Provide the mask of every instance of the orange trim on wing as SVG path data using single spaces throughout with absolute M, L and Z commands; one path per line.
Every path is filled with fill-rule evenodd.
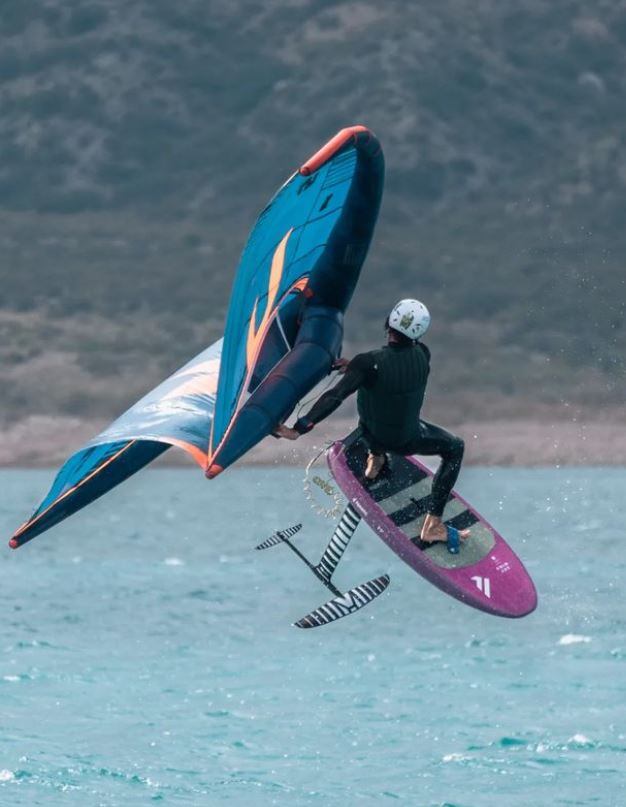
M 210 466 L 214 457 L 218 454 L 231 431 L 241 407 L 241 402 L 246 393 L 247 388 L 254 369 L 254 363 L 258 357 L 258 354 L 262 345 L 263 339 L 268 327 L 276 316 L 283 300 L 290 294 L 297 291 L 306 293 L 309 278 L 306 276 L 301 278 L 289 288 L 278 302 L 267 322 L 264 327 L 264 331 L 262 334 L 258 330 L 257 335 L 260 339 L 252 365 L 248 364 L 246 377 L 245 377 L 240 396 L 228 426 L 216 448 L 211 451 L 211 446 L 214 430 L 214 419 L 212 423 L 210 435 L 208 459 L 208 466 Z M 286 237 L 292 232 L 290 230 Z
M 273 255 L 268 284 L 268 296 L 265 311 L 259 327 L 255 327 L 258 298 L 255 302 L 250 320 L 246 343 L 246 374 L 239 398 L 232 417 L 217 447 L 212 451 L 212 444 L 214 429 L 214 419 L 212 423 L 209 443 L 208 464 L 211 465 L 211 460 L 217 453 L 223 444 L 231 429 L 245 393 L 266 332 L 277 312 L 277 308 L 271 309 L 276 297 L 284 269 L 287 242 L 294 228 L 290 228 L 277 246 Z
M 57 498 L 46 508 L 34 518 L 27 521 L 14 533 L 13 538 L 19 537 L 26 529 L 35 524 L 47 513 L 55 506 L 66 498 L 92 478 L 98 473 L 113 462 L 134 444 L 137 440 L 131 440 L 126 445 L 93 471 Z
M 352 138 L 356 139 L 356 135 L 363 133 L 371 133 L 369 129 L 362 124 L 342 129 L 313 155 L 300 167 L 299 172 L 302 175 L 307 176 L 316 171 L 323 165 Z
M 303 292 L 306 288 L 308 284 L 308 277 L 303 277 L 295 284 L 291 288 L 288 293 L 299 292 Z
M 202 450 L 193 444 L 176 438 L 164 437 L 159 441 L 166 442 L 182 449 L 189 453 L 199 466 L 205 471 L 206 466 L 206 453 Z
M 246 354 L 247 370 L 251 368 L 256 360 L 262 340 L 268 325 L 273 316 L 274 312 L 272 307 L 278 291 L 284 268 L 287 243 L 293 231 L 292 227 L 279 243 L 273 255 L 269 279 L 266 305 L 264 313 L 258 328 L 255 326 L 258 297 L 255 302 L 250 321 L 246 344 Z
M 125 446 L 79 482 L 52 502 L 47 508 L 40 513 L 33 519 L 26 521 L 14 534 L 9 543 L 12 549 L 18 548 L 20 545 L 16 539 L 28 528 L 35 524 L 47 513 L 55 506 L 81 487 L 98 473 L 108 466 L 139 440 L 133 439 L 128 442 Z M 206 456 L 204 452 L 194 445 L 185 441 L 174 438 L 164 438 L 156 442 L 166 442 L 182 449 L 188 452 L 203 470 L 206 466 Z

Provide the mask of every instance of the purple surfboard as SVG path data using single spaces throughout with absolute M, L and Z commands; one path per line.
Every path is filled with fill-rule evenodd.
M 368 449 L 354 434 L 342 441 L 334 443 L 327 453 L 327 461 L 337 484 L 367 524 L 391 549 L 415 571 L 446 593 L 475 608 L 499 616 L 517 618 L 530 614 L 537 606 L 537 594 L 533 582 L 521 561 L 496 530 L 461 497 L 453 491 L 448 501 L 443 516 L 445 522 L 458 529 L 471 528 L 471 537 L 466 541 L 462 541 L 459 554 L 451 554 L 442 542 L 426 546 L 418 539 L 427 509 L 433 473 L 415 458 L 389 454 L 386 466 L 376 480 L 370 482 L 363 477 Z

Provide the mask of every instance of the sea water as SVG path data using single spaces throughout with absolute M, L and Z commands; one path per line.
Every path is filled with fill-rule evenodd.
M 626 469 L 464 470 L 458 488 L 498 528 L 524 561 L 540 592 L 538 611 L 519 622 L 485 615 L 449 598 L 411 571 L 362 524 L 337 572 L 337 584 L 345 589 L 387 571 L 392 578 L 388 591 L 361 612 L 328 626 L 303 632 L 290 624 L 331 596 L 284 545 L 256 553 L 253 546 L 279 528 L 303 521 L 298 545 L 313 558 L 321 551 L 333 525 L 312 512 L 304 498 L 299 469 L 232 469 L 210 484 L 195 470 L 148 470 L 18 551 L 0 548 L 0 805 L 106 807 L 142 805 L 392 805 L 482 807 L 520 805 L 626 805 Z M 1 471 L 0 524 L 5 537 L 31 511 L 53 476 L 45 471 Z

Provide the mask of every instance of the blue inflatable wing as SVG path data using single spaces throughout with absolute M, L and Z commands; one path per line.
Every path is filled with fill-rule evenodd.
M 193 359 L 143 398 L 105 430 L 67 460 L 58 473 L 48 494 L 32 515 L 15 533 L 8 544 L 13 548 L 17 548 L 99 497 L 146 465 L 174 444 L 189 453 L 202 468 L 206 468 L 208 441 L 214 410 L 222 343 L 221 339 Z
M 328 373 L 342 343 L 342 315 L 349 301 L 370 242 L 382 192 L 384 165 L 379 143 L 365 127 L 353 127 L 343 130 L 291 177 L 260 216 L 243 253 L 233 291 L 224 338 L 208 348 L 138 402 L 93 440 L 70 457 L 60 469 L 47 496 L 8 542 L 13 549 L 19 547 L 119 484 L 173 445 L 185 449 L 210 477 L 237 459 L 287 416 L 297 401 Z
M 343 314 L 351 298 L 371 240 L 380 205 L 384 176 L 384 162 L 380 144 L 371 132 L 361 125 L 342 130 L 310 159 L 281 188 L 257 220 L 242 255 L 234 283 L 225 330 L 216 406 L 209 448 L 207 476 L 213 478 L 259 442 L 290 414 L 297 403 L 328 373 L 340 352 L 343 333 Z

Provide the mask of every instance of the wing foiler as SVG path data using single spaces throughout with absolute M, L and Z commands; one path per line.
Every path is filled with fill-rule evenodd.
M 213 344 L 152 391 L 64 463 L 44 500 L 8 542 L 16 549 L 104 494 L 173 446 L 184 449 L 211 478 L 237 459 L 274 429 L 329 370 L 341 347 L 343 313 L 349 302 L 370 243 L 379 208 L 384 176 L 384 161 L 378 140 L 364 126 L 355 126 L 342 130 L 293 174 L 259 216 L 243 252 L 233 290 L 224 339 Z

